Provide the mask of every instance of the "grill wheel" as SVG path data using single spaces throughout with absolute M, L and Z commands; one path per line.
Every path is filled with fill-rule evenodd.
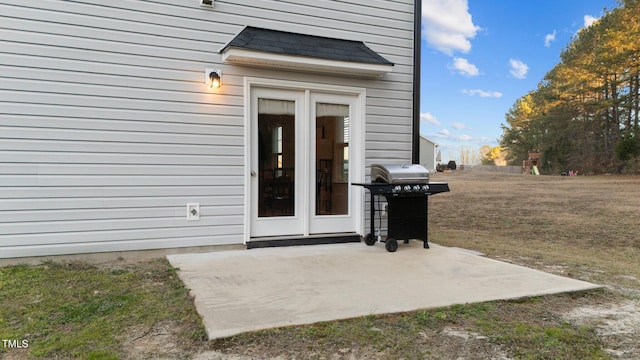
M 385 242 L 385 247 L 388 252 L 395 252 L 398 248 L 398 243 L 396 239 L 392 238 L 387 238 Z
M 372 246 L 376 243 L 376 239 L 374 235 L 372 233 L 368 233 L 364 239 L 366 245 L 371 246 Z

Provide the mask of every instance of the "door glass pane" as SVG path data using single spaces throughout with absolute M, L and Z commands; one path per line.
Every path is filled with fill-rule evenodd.
M 258 217 L 295 216 L 295 197 L 295 102 L 291 101 L 268 99 L 258 99 L 258 155 L 259 159 L 258 200 Z
M 348 214 L 349 192 L 349 106 L 345 105 L 322 103 L 316 103 L 316 110 L 316 189 L 315 215 L 343 215 Z

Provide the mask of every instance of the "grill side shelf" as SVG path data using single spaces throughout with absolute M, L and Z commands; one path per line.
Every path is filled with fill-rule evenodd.
M 361 186 L 367 189 L 374 195 L 385 195 L 400 196 L 405 194 L 397 192 L 393 192 L 395 187 L 402 184 L 374 183 L 351 183 L 351 185 L 357 186 Z M 448 183 L 437 182 L 433 182 L 427 184 L 429 188 L 428 191 L 420 193 L 420 195 L 433 195 L 444 192 L 448 192 L 450 191 Z

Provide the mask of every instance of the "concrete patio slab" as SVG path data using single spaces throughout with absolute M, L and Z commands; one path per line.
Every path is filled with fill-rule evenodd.
M 203 318 L 210 339 L 221 338 L 256 330 L 377 314 L 400 312 L 468 303 L 517 298 L 595 289 L 597 285 L 490 259 L 458 249 L 431 244 L 431 249 L 422 249 L 422 242 L 413 241 L 409 244 L 400 244 L 397 252 L 389 254 L 381 243 L 370 247 L 360 243 L 237 250 L 195 254 L 168 255 L 168 259 L 173 266 L 179 268 L 179 276 L 195 297 L 196 308 Z

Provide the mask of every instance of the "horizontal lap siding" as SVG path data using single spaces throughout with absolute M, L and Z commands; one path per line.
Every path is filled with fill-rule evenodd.
M 76 2 L 56 1 L 28 6 L 24 2 L 0 1 L 1 24 L 0 101 L 0 243 L 0 257 L 241 243 L 243 227 L 243 156 L 243 129 L 238 126 L 243 113 L 241 97 L 215 98 L 203 85 L 203 69 L 211 60 L 211 36 L 198 30 L 204 19 L 151 16 L 143 11 L 143 2 L 117 2 L 121 8 Z M 186 204 L 190 202 L 201 203 L 201 221 L 186 221 Z M 200 16 L 211 15 L 195 6 L 190 12 Z
M 411 159 L 411 121 L 413 1 L 351 0 L 226 1 L 216 0 L 214 9 L 201 8 L 197 1 L 159 0 L 154 2 L 117 0 L 112 2 L 70 1 L 25 2 L 18 0 L 0 0 L 0 258 L 12 257 L 242 243 L 244 235 L 244 98 L 243 79 L 247 76 L 367 88 L 366 163 Z M 362 41 L 395 64 L 393 71 L 377 81 L 236 66 L 222 63 L 218 50 L 246 25 Z M 217 94 L 210 91 L 203 83 L 204 71 L 208 66 L 223 69 L 223 86 Z M 186 203 L 201 203 L 201 221 L 186 221 Z

